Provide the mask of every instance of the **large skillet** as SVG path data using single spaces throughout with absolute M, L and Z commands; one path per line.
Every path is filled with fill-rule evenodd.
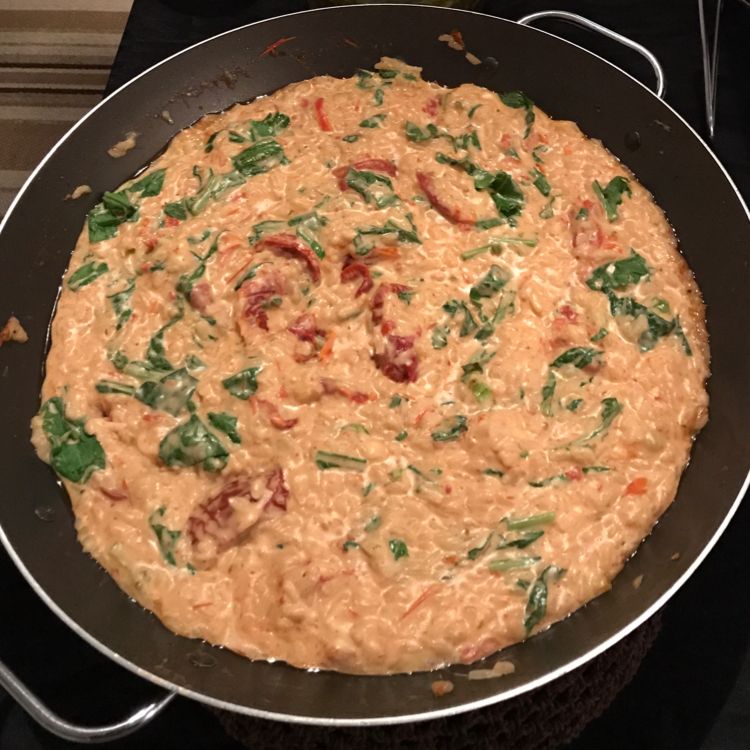
M 735 510 L 748 480 L 748 448 L 744 439 L 750 418 L 750 361 L 744 341 L 750 328 L 750 307 L 743 303 L 750 284 L 748 212 L 725 170 L 686 122 L 644 86 L 604 60 L 546 33 L 493 17 L 429 7 L 381 5 L 338 8 L 295 14 L 243 27 L 198 44 L 147 71 L 101 103 L 61 140 L 27 182 L 0 230 L 0 319 L 16 313 L 30 334 L 29 343 L 0 351 L 3 477 L 0 537 L 20 570 L 49 607 L 87 641 L 120 664 L 165 688 L 216 706 L 258 716 L 318 724 L 373 724 L 424 719 L 487 705 L 541 685 L 592 658 L 642 623 L 684 583 L 719 537 Z M 113 188 L 148 163 L 176 132 L 203 115 L 314 75 L 350 76 L 357 67 L 370 67 L 384 53 L 424 66 L 424 77 L 451 86 L 470 81 L 497 91 L 523 89 L 552 117 L 573 119 L 588 134 L 602 140 L 653 193 L 671 221 L 706 299 L 713 361 L 710 422 L 698 439 L 676 501 L 608 592 L 550 630 L 506 651 L 517 672 L 500 680 L 467 681 L 467 667 L 448 668 L 438 673 L 457 682 L 454 693 L 437 701 L 430 692 L 430 674 L 367 677 L 305 672 L 282 664 L 254 663 L 229 652 L 176 636 L 126 596 L 78 544 L 68 499 L 29 445 L 29 420 L 38 408 L 47 329 L 61 277 L 87 212 L 103 190 Z M 487 62 L 473 67 L 436 37 L 459 27 L 471 51 Z M 138 146 L 121 160 L 109 159 L 105 151 L 129 129 L 139 133 Z M 77 201 L 63 201 L 64 195 L 81 182 L 91 184 L 94 194 Z M 84 735 L 88 740 L 110 736 L 154 713 L 151 709 L 118 729 Z M 4 684 L 29 708 L 32 700 L 0 669 Z M 295 37 L 272 55 L 261 55 L 268 45 L 283 37 Z M 47 717 L 47 724 L 71 737 L 77 732 Z M 643 573 L 642 586 L 633 588 L 632 580 Z M 167 108 L 175 124 L 158 115 Z

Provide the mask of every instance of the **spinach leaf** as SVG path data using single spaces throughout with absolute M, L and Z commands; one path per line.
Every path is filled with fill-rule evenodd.
M 674 320 L 674 333 L 678 338 L 683 348 L 684 353 L 688 356 L 692 356 L 692 350 L 679 320 L 679 315 Z
M 380 125 L 387 116 L 384 114 L 376 114 L 369 118 L 367 118 L 359 123 L 359 126 L 365 128 L 375 128 L 380 127 Z
M 609 292 L 610 310 L 613 316 L 621 315 L 636 318 L 643 315 L 647 322 L 647 329 L 641 333 L 638 339 L 639 348 L 643 352 L 649 351 L 654 348 L 659 338 L 665 337 L 675 330 L 675 319 L 669 320 L 663 318 L 632 298 L 628 297 L 619 297 Z
M 420 244 L 421 241 L 417 233 L 417 228 L 413 221 L 413 217 L 411 213 L 406 213 L 405 217 L 409 224 L 409 228 L 402 227 L 390 218 L 383 226 L 371 226 L 357 229 L 353 242 L 357 255 L 367 255 L 374 247 L 376 242 L 372 241 L 368 242 L 363 239 L 366 236 L 379 236 L 391 234 L 395 234 L 399 242 Z
M 477 330 L 479 327 L 467 305 L 463 301 L 454 299 L 447 302 L 442 306 L 444 311 L 448 313 L 453 318 L 458 311 L 462 311 L 464 316 L 462 324 L 459 332 L 459 336 L 464 337 Z
M 464 415 L 454 415 L 443 420 L 439 426 L 431 434 L 432 440 L 436 442 L 449 442 L 458 440 L 460 436 L 468 430 L 467 419 Z
M 620 290 L 631 284 L 637 284 L 641 279 L 650 277 L 650 271 L 643 257 L 631 248 L 629 256 L 598 266 L 587 280 L 587 285 L 593 290 L 608 293 L 614 290 Z
M 211 200 L 216 200 L 227 191 L 244 183 L 246 178 L 236 171 L 216 175 L 210 167 L 204 174 L 198 166 L 193 168 L 193 173 L 199 182 L 198 191 L 193 195 L 183 199 L 186 210 L 195 217 L 203 212 Z
M 532 169 L 533 184 L 543 196 L 548 197 L 551 191 L 551 187 L 545 175 L 538 169 L 536 168 Z
M 95 385 L 95 388 L 98 393 L 107 394 L 115 394 L 131 396 L 135 396 L 135 387 L 125 383 L 106 379 L 98 381 Z
M 406 544 L 403 540 L 396 538 L 391 538 L 389 541 L 389 548 L 395 560 L 399 560 L 400 558 L 409 556 L 408 548 Z
M 487 274 L 470 289 L 470 299 L 473 304 L 477 305 L 481 305 L 482 299 L 492 297 L 505 286 L 510 279 L 510 273 L 506 270 L 497 265 L 493 264 Z
M 488 565 L 491 572 L 496 573 L 512 570 L 532 567 L 536 563 L 542 558 L 534 555 L 526 557 L 508 558 L 499 558 L 491 561 Z
M 315 454 L 315 462 L 318 469 L 323 470 L 333 469 L 352 470 L 359 472 L 364 471 L 367 461 L 366 459 L 327 451 L 318 450 Z
M 133 394 L 138 400 L 154 409 L 162 410 L 176 417 L 185 408 L 190 406 L 190 400 L 195 390 L 198 381 L 188 373 L 186 367 L 167 374 L 157 382 L 149 380 L 142 383 Z
M 125 188 L 129 192 L 140 192 L 142 198 L 155 196 L 160 194 L 163 186 L 166 170 L 162 168 L 149 173 L 136 182 Z
M 233 396 L 242 400 L 248 400 L 257 390 L 257 376 L 262 370 L 262 366 L 254 366 L 241 371 L 223 380 L 222 384 L 227 391 Z
M 77 291 L 83 287 L 91 283 L 97 278 L 109 270 L 108 264 L 104 262 L 97 263 L 96 261 L 90 261 L 77 269 L 69 278 L 67 283 L 69 288 L 73 291 Z
M 544 535 L 544 531 L 540 530 L 535 530 L 520 535 L 514 539 L 510 540 L 503 539 L 496 547 L 496 549 L 514 548 L 521 549 L 525 548 Z
M 550 365 L 550 367 L 559 368 L 565 365 L 571 365 L 577 368 L 582 369 L 591 364 L 598 357 L 604 354 L 602 351 L 587 347 L 574 347 L 565 351 L 556 358 Z
M 61 476 L 73 482 L 82 484 L 86 482 L 95 471 L 105 467 L 105 455 L 101 445 L 95 436 L 85 432 L 85 421 L 66 418 L 63 400 L 59 397 L 52 397 L 42 405 L 40 412 L 42 417 L 42 427 L 50 445 L 50 462 L 54 470 Z
M 236 429 L 237 425 L 237 417 L 225 412 L 208 412 L 208 419 L 211 425 L 215 428 L 226 434 L 233 443 L 237 444 L 241 443 L 241 439 Z
M 421 128 L 412 122 L 411 121 L 407 121 L 404 126 L 406 137 L 410 142 L 421 142 L 430 140 L 439 136 L 439 130 L 434 124 L 428 123 L 424 129 Z
M 187 467 L 200 464 L 206 471 L 219 471 L 226 465 L 228 454 L 224 447 L 214 434 L 209 431 L 197 416 L 193 413 L 188 421 L 179 425 L 169 432 L 162 440 L 159 447 L 159 457 L 167 466 L 182 467 Z
M 213 242 L 204 256 L 199 256 L 200 262 L 190 274 L 182 274 L 179 278 L 176 287 L 177 292 L 181 294 L 188 300 L 195 284 L 205 273 L 207 261 L 218 251 L 219 240 L 223 232 L 218 232 Z
M 378 515 L 376 515 L 371 518 L 369 522 L 365 525 L 364 530 L 366 533 L 370 533 L 380 527 L 381 523 L 381 517 Z
M 525 130 L 523 136 L 524 139 L 529 136 L 535 120 L 534 102 L 521 92 L 517 91 L 500 94 L 501 101 L 507 106 L 516 109 L 522 108 L 526 110 L 525 119 Z
M 287 115 L 279 112 L 269 114 L 261 120 L 252 120 L 248 123 L 248 127 L 252 140 L 255 141 L 276 136 L 288 127 L 290 123 L 290 119 Z
M 373 204 L 378 208 L 383 208 L 393 204 L 399 200 L 393 189 L 392 181 L 386 176 L 373 172 L 355 169 L 350 166 L 345 178 L 346 184 L 355 191 L 360 194 L 366 203 Z
M 89 241 L 93 244 L 114 237 L 117 233 L 118 226 L 127 221 L 135 221 L 137 217 L 138 207 L 133 205 L 125 191 L 105 192 L 102 197 L 102 201 L 94 206 L 89 213 L 87 218 Z
M 374 93 L 373 100 L 375 106 L 380 106 L 383 104 L 384 96 L 384 92 L 382 88 L 377 88 Z
M 180 530 L 169 530 L 161 521 L 166 513 L 166 506 L 159 506 L 149 517 L 148 522 L 157 539 L 157 544 L 160 552 L 165 561 L 170 565 L 175 566 L 176 562 L 174 555 L 176 545 L 181 535 Z
M 555 519 L 555 512 L 549 511 L 515 519 L 507 518 L 502 519 L 508 530 L 513 530 L 517 531 L 524 530 L 537 526 L 552 523 Z
M 481 556 L 489 547 L 493 534 L 491 531 L 483 543 L 479 547 L 475 547 L 471 549 L 467 552 L 467 558 L 470 560 L 474 560 Z
M 387 407 L 392 409 L 397 407 L 401 405 L 401 404 L 405 398 L 397 394 L 392 396 Z
M 501 478 L 504 476 L 505 472 L 501 470 L 492 468 L 488 468 L 484 470 L 483 469 L 482 473 L 487 476 L 493 476 L 491 477 Z
M 232 163 L 238 172 L 246 177 L 253 176 L 264 173 L 277 166 L 288 164 L 290 162 L 285 155 L 282 147 L 275 140 L 267 140 L 256 143 L 232 157 Z
M 605 338 L 608 334 L 608 330 L 605 328 L 600 328 L 595 334 L 590 337 L 590 342 L 597 342 Z
M 447 326 L 437 326 L 432 330 L 431 342 L 434 349 L 438 350 L 446 347 L 448 343 L 448 337 L 450 330 Z
M 593 191 L 602 204 L 606 212 L 609 222 L 614 221 L 617 217 L 623 194 L 632 197 L 632 193 L 630 188 L 628 179 L 620 176 L 611 179 L 606 187 L 602 187 L 599 182 L 595 180 L 592 186 Z
M 164 204 L 163 211 L 166 216 L 182 221 L 186 220 L 188 216 L 188 211 L 185 203 L 185 199 L 181 199 L 181 200 Z
M 529 594 L 525 610 L 524 627 L 528 634 L 546 615 L 548 595 L 548 585 L 547 580 L 549 576 L 554 576 L 554 580 L 558 580 L 564 574 L 565 570 L 553 565 L 546 567 L 534 582 L 529 590 Z
M 357 141 L 360 137 L 358 134 L 352 134 L 342 137 L 342 141 L 349 143 L 352 143 Z
M 463 374 L 461 378 L 462 382 L 467 382 L 474 373 L 484 373 L 484 366 L 494 358 L 496 352 L 490 352 L 485 349 L 479 349 L 469 360 L 466 364 L 462 365 Z
M 588 435 L 573 441 L 565 447 L 577 445 L 584 445 L 596 437 L 606 433 L 614 420 L 622 412 L 623 406 L 615 397 L 607 397 L 601 401 L 600 424 Z
M 120 330 L 130 318 L 132 315 L 132 310 L 129 304 L 135 289 L 135 279 L 130 279 L 126 288 L 120 291 L 106 297 L 111 301 L 116 319 L 116 330 Z

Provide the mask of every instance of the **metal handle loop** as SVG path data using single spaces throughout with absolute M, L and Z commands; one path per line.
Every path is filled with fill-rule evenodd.
M 13 672 L 0 661 L 0 684 L 19 705 L 40 725 L 58 737 L 73 742 L 91 744 L 108 742 L 128 735 L 144 726 L 160 713 L 170 702 L 177 694 L 171 691 L 161 698 L 141 707 L 126 719 L 109 725 L 90 727 L 73 724 L 61 718 L 39 699 Z
M 529 26 L 538 20 L 546 18 L 554 18 L 565 20 L 601 34 L 620 43 L 638 52 L 649 62 L 653 69 L 656 77 L 656 96 L 662 99 L 666 89 L 666 80 L 662 66 L 654 54 L 648 49 L 639 43 L 587 18 L 571 12 L 559 10 L 551 10 L 532 13 L 522 17 L 517 22 L 522 25 Z

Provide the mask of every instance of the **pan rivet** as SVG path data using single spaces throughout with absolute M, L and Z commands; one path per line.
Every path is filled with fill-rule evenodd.
M 188 661 L 194 666 L 200 668 L 209 668 L 215 666 L 216 660 L 213 656 L 208 653 L 201 651 L 196 651 L 188 654 Z
M 640 133 L 636 130 L 630 132 L 625 135 L 625 144 L 628 149 L 632 151 L 635 151 L 639 149 L 641 145 L 641 138 Z
M 51 522 L 55 520 L 56 513 L 54 509 L 50 506 L 40 506 L 34 509 L 34 514 L 42 521 L 47 522 Z

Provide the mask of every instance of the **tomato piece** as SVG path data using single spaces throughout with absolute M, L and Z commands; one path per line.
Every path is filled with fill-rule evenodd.
M 324 108 L 324 98 L 317 98 L 314 103 L 314 108 L 316 116 L 320 129 L 325 132 L 331 132 L 333 129 Z
M 648 481 L 646 477 L 638 477 L 627 485 L 625 492 L 626 495 L 642 495 L 646 493 L 648 489 Z
M 297 255 L 305 264 L 314 282 L 319 282 L 321 277 L 320 266 L 318 259 L 311 247 L 310 247 L 294 235 L 287 233 L 282 233 L 264 237 L 255 247 L 264 248 L 285 252 L 293 255 Z

